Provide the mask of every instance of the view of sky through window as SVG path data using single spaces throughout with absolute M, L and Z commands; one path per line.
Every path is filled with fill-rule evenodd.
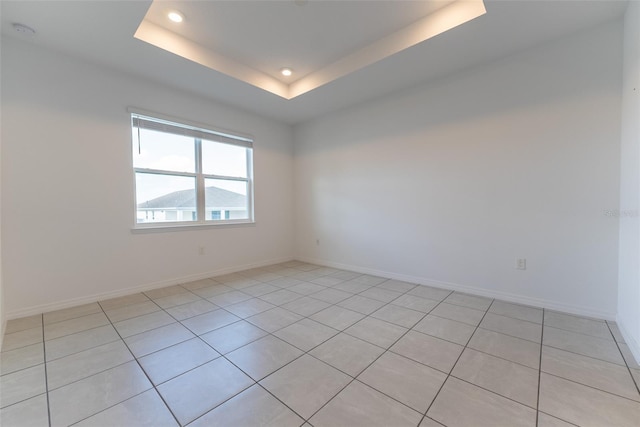
M 140 129 L 133 127 L 133 151 L 134 167 L 179 172 L 195 173 L 195 146 L 193 138 L 146 129 Z M 202 155 L 203 173 L 208 174 L 243 178 L 247 178 L 247 171 L 246 148 L 232 145 L 209 141 L 202 141 Z M 180 190 L 195 190 L 195 180 L 191 178 L 165 175 L 137 174 L 136 182 L 137 202 L 141 203 Z M 247 194 L 246 184 L 241 182 L 207 179 L 205 187 L 213 186 L 244 195 Z

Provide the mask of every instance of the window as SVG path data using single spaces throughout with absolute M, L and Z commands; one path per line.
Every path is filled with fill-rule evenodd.
M 136 225 L 142 227 L 150 226 L 253 222 L 252 189 L 252 142 L 250 138 L 220 132 L 133 113 L 132 117 L 132 152 L 135 177 L 136 211 Z

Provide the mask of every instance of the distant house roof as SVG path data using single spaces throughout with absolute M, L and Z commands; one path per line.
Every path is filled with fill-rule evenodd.
M 138 204 L 138 208 L 159 209 L 184 208 L 190 208 L 195 209 L 196 203 L 196 195 L 194 190 L 179 190 Z M 238 207 L 242 208 L 246 207 L 246 196 L 216 187 L 205 187 L 205 193 L 206 207 L 223 208 L 229 208 Z

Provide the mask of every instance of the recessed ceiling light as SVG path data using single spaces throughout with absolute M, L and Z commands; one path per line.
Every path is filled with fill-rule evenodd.
M 168 18 L 173 22 L 177 23 L 181 23 L 184 19 L 184 18 L 183 14 L 177 11 L 169 11 L 167 15 Z
M 293 74 L 293 70 L 290 68 L 285 67 L 280 70 L 281 74 L 286 77 L 290 76 Z

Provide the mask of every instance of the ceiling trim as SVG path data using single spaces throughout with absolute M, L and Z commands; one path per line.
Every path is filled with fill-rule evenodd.
M 416 22 L 369 45 L 289 85 L 289 100 L 346 75 L 350 74 L 390 56 L 445 32 L 485 14 L 486 10 L 482 0 L 458 0 L 432 13 Z
M 457 0 L 400 30 L 382 38 L 290 84 L 284 83 L 267 74 L 222 55 L 195 42 L 150 22 L 144 18 L 133 37 L 211 69 L 225 74 L 288 100 L 292 99 L 368 66 L 474 19 L 485 14 L 486 10 L 483 0 Z
M 216 71 L 223 73 L 289 100 L 289 86 L 270 76 L 232 59 L 217 53 L 199 44 L 150 22 L 144 19 L 133 36 L 138 39 Z

